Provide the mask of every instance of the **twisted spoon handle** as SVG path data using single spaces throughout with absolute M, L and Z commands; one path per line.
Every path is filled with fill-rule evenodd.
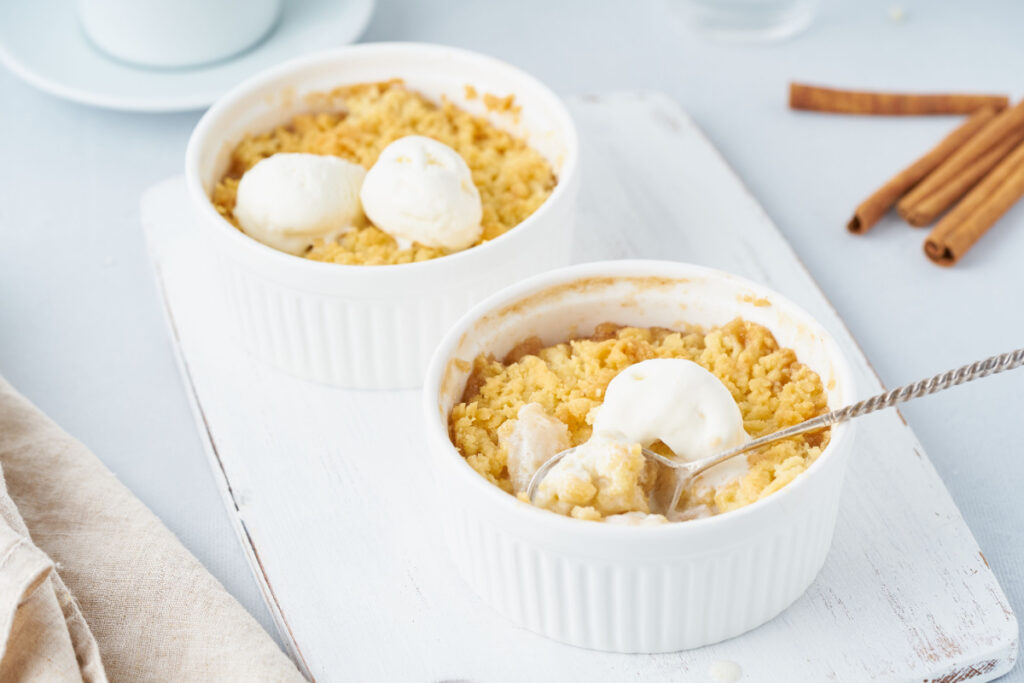
M 894 389 L 832 412 L 823 417 L 831 417 L 830 424 L 844 421 L 923 396 L 939 392 L 954 386 L 1008 370 L 1024 365 L 1024 348 L 972 363 L 923 380 Z
M 716 465 L 737 455 L 780 440 L 826 427 L 946 389 L 964 383 L 1019 367 L 1024 364 L 1024 347 L 1016 350 L 982 360 L 891 390 L 751 441 L 703 461 L 694 462 L 689 475 L 694 476 Z

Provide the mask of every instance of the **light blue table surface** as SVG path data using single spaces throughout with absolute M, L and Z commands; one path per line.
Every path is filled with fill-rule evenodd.
M 887 385 L 892 386 L 1024 344 L 1024 206 L 1015 207 L 955 269 L 931 266 L 920 251 L 924 234 L 889 218 L 864 237 L 848 236 L 843 227 L 853 207 L 888 176 L 932 145 L 957 122 L 949 118 L 861 118 L 792 113 L 785 104 L 790 79 L 883 89 L 970 90 L 1024 94 L 1024 4 L 1015 2 L 943 2 L 916 0 L 825 2 L 810 31 L 782 44 L 750 46 L 711 42 L 687 31 L 672 0 L 606 1 L 433 2 L 381 0 L 364 40 L 428 40 L 487 52 L 534 73 L 562 94 L 649 88 L 668 92 L 688 110 L 765 207 L 825 291 Z M 0 68 L 0 373 L 101 458 L 270 631 L 273 626 L 228 520 L 197 437 L 166 332 L 139 224 L 138 197 L 146 187 L 182 169 L 185 142 L 200 114 L 128 115 L 79 106 L 37 92 Z M 1024 614 L 1024 455 L 1024 372 L 999 376 L 912 404 L 903 411 L 946 483 L 1018 614 Z M 895 3 L 906 11 L 903 22 L 893 22 L 888 11 Z M 1009 678 L 1024 679 L 1020 666 Z

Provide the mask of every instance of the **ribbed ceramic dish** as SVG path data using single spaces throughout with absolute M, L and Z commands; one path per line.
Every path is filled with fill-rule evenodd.
M 739 316 L 770 328 L 781 345 L 795 349 L 799 359 L 819 373 L 828 391 L 830 408 L 852 402 L 855 393 L 848 365 L 829 334 L 805 312 L 773 291 L 726 273 L 693 265 L 655 261 L 611 261 L 571 267 L 540 275 L 486 299 L 460 320 L 441 343 L 431 363 L 424 390 L 425 424 L 436 475 L 441 521 L 455 566 L 484 601 L 519 625 L 559 641 L 583 647 L 616 652 L 662 652 L 698 647 L 736 636 L 773 618 L 802 595 L 820 570 L 830 546 L 852 436 L 850 423 L 834 426 L 830 444 L 810 468 L 782 490 L 752 505 L 715 517 L 656 527 L 613 526 L 563 517 L 522 503 L 486 481 L 469 467 L 450 442 L 446 417 L 463 392 L 472 360 L 482 352 L 501 356 L 522 339 L 536 334 L 547 344 L 591 333 L 597 324 L 608 321 L 643 326 L 716 325 Z
M 198 217 L 220 258 L 221 279 L 241 337 L 258 359 L 302 378 L 350 388 L 403 388 L 421 385 L 428 360 L 441 336 L 472 304 L 504 286 L 568 262 L 578 189 L 576 128 L 560 99 L 531 76 L 489 57 L 443 46 L 381 43 L 347 47 L 294 60 L 248 80 L 220 99 L 204 116 L 191 136 L 186 156 L 186 181 Z M 455 254 L 425 262 L 390 266 L 350 266 L 316 262 L 276 251 L 242 234 L 215 211 L 208 197 L 228 167 L 231 149 L 248 133 L 264 132 L 309 108 L 305 95 L 326 92 L 343 85 L 402 78 L 410 87 L 437 101 L 442 96 L 522 137 L 551 162 L 559 179 L 555 191 L 534 214 L 499 238 Z M 465 85 L 472 85 L 481 93 L 514 94 L 521 114 L 487 112 L 480 99 L 466 100 Z

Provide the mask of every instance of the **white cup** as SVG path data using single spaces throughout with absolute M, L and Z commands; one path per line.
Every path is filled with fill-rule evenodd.
M 83 29 L 95 45 L 115 58 L 131 63 L 151 67 L 187 67 L 213 62 L 237 54 L 257 42 L 272 29 L 280 13 L 282 0 L 78 0 L 78 13 Z

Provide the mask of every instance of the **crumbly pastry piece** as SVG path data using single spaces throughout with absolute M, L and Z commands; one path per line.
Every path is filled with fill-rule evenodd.
M 339 156 L 369 169 L 385 147 L 395 140 L 410 135 L 428 136 L 453 148 L 468 164 L 482 204 L 482 235 L 478 243 L 494 239 L 525 220 L 548 198 L 558 181 L 549 163 L 524 141 L 496 127 L 484 118 L 472 115 L 445 99 L 438 105 L 395 80 L 342 87 L 318 97 L 318 108 L 331 110 L 295 116 L 289 123 L 266 133 L 247 136 L 233 149 L 229 171 L 215 188 L 211 199 L 218 212 L 237 226 L 233 212 L 239 178 L 262 159 L 283 151 Z M 445 250 L 416 244 L 402 250 L 391 236 L 371 225 L 346 233 L 335 241 L 317 241 L 305 258 L 351 265 L 376 265 L 409 263 L 445 256 Z
M 635 512 L 649 513 L 648 491 L 653 482 L 653 471 L 647 467 L 647 460 L 642 454 L 640 444 L 630 444 L 598 434 L 567 455 L 554 466 L 539 485 L 534 504 L 561 514 L 581 519 L 601 519 L 607 516 Z
M 635 363 L 652 358 L 684 358 L 699 364 L 720 379 L 734 398 L 743 416 L 744 429 L 752 439 L 827 412 L 827 395 L 817 374 L 798 361 L 793 350 L 780 347 L 768 328 L 738 318 L 727 324 L 706 331 L 624 327 L 609 323 L 599 326 L 594 336 L 545 347 L 536 343 L 522 343 L 513 355 L 503 360 L 482 356 L 476 359 L 462 401 L 453 408 L 448 422 L 452 442 L 477 472 L 506 491 L 513 491 L 507 464 L 508 453 L 497 435 L 504 422 L 515 419 L 522 405 L 534 403 L 567 427 L 571 445 L 583 444 L 591 435 L 594 408 L 601 405 L 607 384 L 623 369 Z M 828 430 L 788 439 L 748 455 L 748 470 L 742 478 L 705 491 L 703 499 L 686 501 L 689 506 L 705 505 L 715 514 L 741 507 L 779 490 L 807 468 L 828 443 Z M 601 520 L 606 514 L 584 512 L 585 505 L 575 516 Z M 647 512 L 645 504 L 620 512 Z
M 659 526 L 670 522 L 665 516 L 658 514 L 650 514 L 634 511 L 625 513 L 608 516 L 603 521 L 609 524 L 625 526 Z

